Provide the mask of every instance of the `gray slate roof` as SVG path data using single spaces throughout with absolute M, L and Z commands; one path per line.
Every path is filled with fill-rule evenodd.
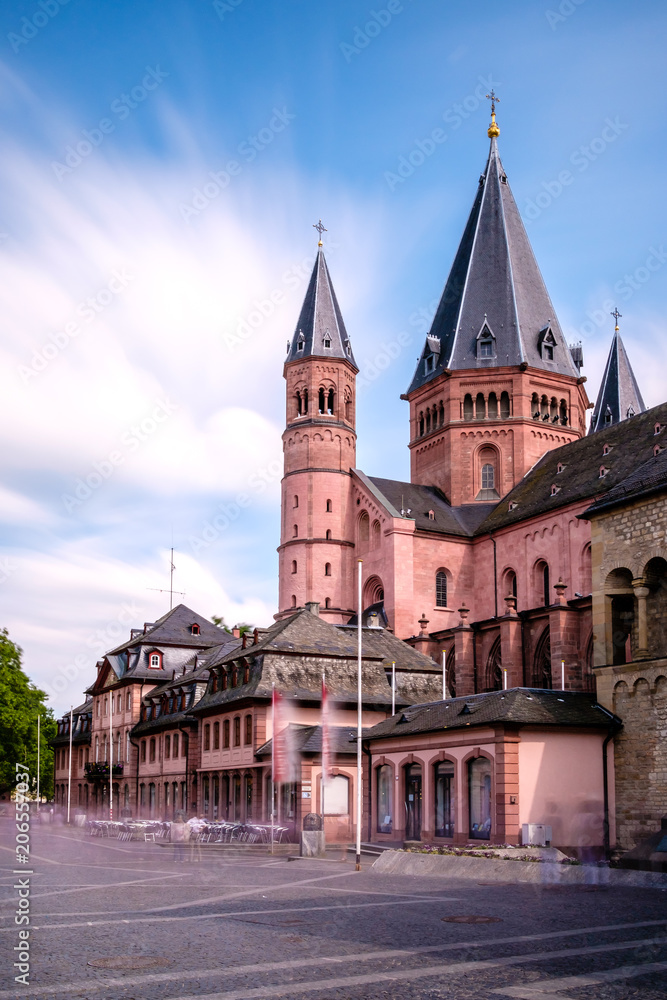
M 132 638 L 111 650 L 108 655 L 114 655 L 140 645 L 158 646 L 163 645 L 175 645 L 203 649 L 223 641 L 228 634 L 210 621 L 181 603 L 156 621 L 147 631 Z M 200 635 L 193 635 L 190 630 L 192 624 L 199 625 Z
M 590 425 L 589 434 L 597 432 L 612 424 L 616 424 L 632 415 L 640 413 L 646 409 L 642 396 L 619 332 L 616 330 L 614 335 Z
M 414 705 L 379 723 L 365 733 L 364 739 L 372 740 L 444 730 L 466 728 L 495 724 L 607 728 L 621 720 L 596 703 L 594 696 L 585 693 L 524 688 L 514 688 L 420 705 Z
M 323 250 L 319 248 L 302 307 L 292 340 L 288 348 L 286 363 L 300 360 L 307 356 L 344 358 L 356 366 L 349 339 L 331 280 Z M 324 347 L 326 338 L 330 341 L 330 347 Z M 298 350 L 301 342 L 302 349 Z
M 494 137 L 491 141 L 489 157 L 459 246 L 418 365 L 408 392 L 432 380 L 445 370 L 485 369 L 525 362 L 530 366 L 575 377 L 579 375 L 564 337 L 507 180 Z M 495 356 L 486 360 L 477 357 L 477 337 L 486 322 L 495 339 Z M 540 334 L 551 328 L 555 343 L 553 361 L 543 360 L 539 346 Z M 434 355 L 433 371 L 426 374 L 424 358 Z
M 407 518 L 414 519 L 417 530 L 460 536 L 471 536 L 478 525 L 494 508 L 496 504 L 482 504 L 453 507 L 449 504 L 445 495 L 439 488 L 374 477 L 365 477 L 359 476 L 374 487 L 373 491 L 393 516 L 401 516 L 401 510 L 405 510 Z M 433 511 L 433 520 L 429 516 L 429 511 Z
M 311 726 L 290 724 L 292 738 L 291 743 L 294 749 L 303 755 L 320 755 L 322 751 L 322 727 L 318 725 Z M 356 729 L 345 727 L 331 726 L 329 730 L 330 749 L 332 754 L 345 754 L 356 755 Z M 259 757 L 271 756 L 272 750 L 272 739 L 258 748 L 255 755 Z M 368 731 L 362 730 L 364 734 Z
M 667 492 L 667 449 L 650 459 L 612 489 L 604 496 L 589 507 L 581 516 L 587 519 L 612 508 L 637 499 L 650 496 L 654 494 Z
M 631 418 L 546 453 L 543 457 L 496 507 L 477 529 L 478 536 L 537 515 L 546 516 L 552 511 L 575 502 L 599 500 L 645 465 L 652 456 L 656 444 L 667 445 L 667 403 L 663 403 Z M 603 465 L 608 471 L 604 477 L 600 479 L 600 470 Z M 655 435 L 655 426 L 658 422 L 664 430 Z M 610 449 L 607 455 L 603 454 L 605 444 Z M 552 485 L 559 491 L 551 496 Z M 563 472 L 558 472 L 559 464 L 563 466 Z

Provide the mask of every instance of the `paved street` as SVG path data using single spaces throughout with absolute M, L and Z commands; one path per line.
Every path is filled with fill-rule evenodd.
M 662 889 L 494 884 L 379 875 L 370 870 L 370 860 L 358 874 L 350 860 L 288 861 L 284 858 L 207 857 L 202 863 L 172 861 L 171 850 L 155 845 L 89 839 L 78 831 L 33 829 L 31 836 L 32 890 L 31 986 L 14 985 L 10 953 L 18 937 L 13 916 L 16 904 L 9 823 L 4 822 L 1 831 L 2 932 L 0 1000 L 12 997 L 159 1000 L 238 1000 L 274 997 L 344 998 L 348 1000 L 455 998 L 474 1000 L 509 997 L 531 1000 L 621 1000 L 626 997 L 667 1000 L 667 891 Z M 456 922 L 469 917 L 491 918 L 481 922 Z

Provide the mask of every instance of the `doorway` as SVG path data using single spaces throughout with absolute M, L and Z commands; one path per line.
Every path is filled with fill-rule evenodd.
M 422 770 L 420 764 L 411 764 L 405 767 L 405 797 L 406 823 L 405 840 L 419 841 L 421 837 L 422 811 Z

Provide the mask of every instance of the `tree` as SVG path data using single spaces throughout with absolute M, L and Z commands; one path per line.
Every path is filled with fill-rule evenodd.
M 234 629 L 238 629 L 240 636 L 253 631 L 254 626 L 247 623 L 238 623 L 231 628 L 226 625 L 224 617 L 213 615 L 211 621 L 217 626 L 227 633 L 232 635 Z
M 0 629 L 0 794 L 6 794 L 15 787 L 16 763 L 28 766 L 32 782 L 36 792 L 37 760 L 37 718 L 41 715 L 40 752 L 40 792 L 48 798 L 53 796 L 53 752 L 48 742 L 56 735 L 57 728 L 52 709 L 46 707 L 46 693 L 34 686 L 23 670 L 21 661 L 22 651 L 10 638 L 6 629 Z

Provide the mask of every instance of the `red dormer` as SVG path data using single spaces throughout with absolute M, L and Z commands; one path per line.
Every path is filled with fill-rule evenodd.
M 154 649 L 149 652 L 148 657 L 148 665 L 150 669 L 162 669 L 163 661 L 163 655 L 160 650 Z

